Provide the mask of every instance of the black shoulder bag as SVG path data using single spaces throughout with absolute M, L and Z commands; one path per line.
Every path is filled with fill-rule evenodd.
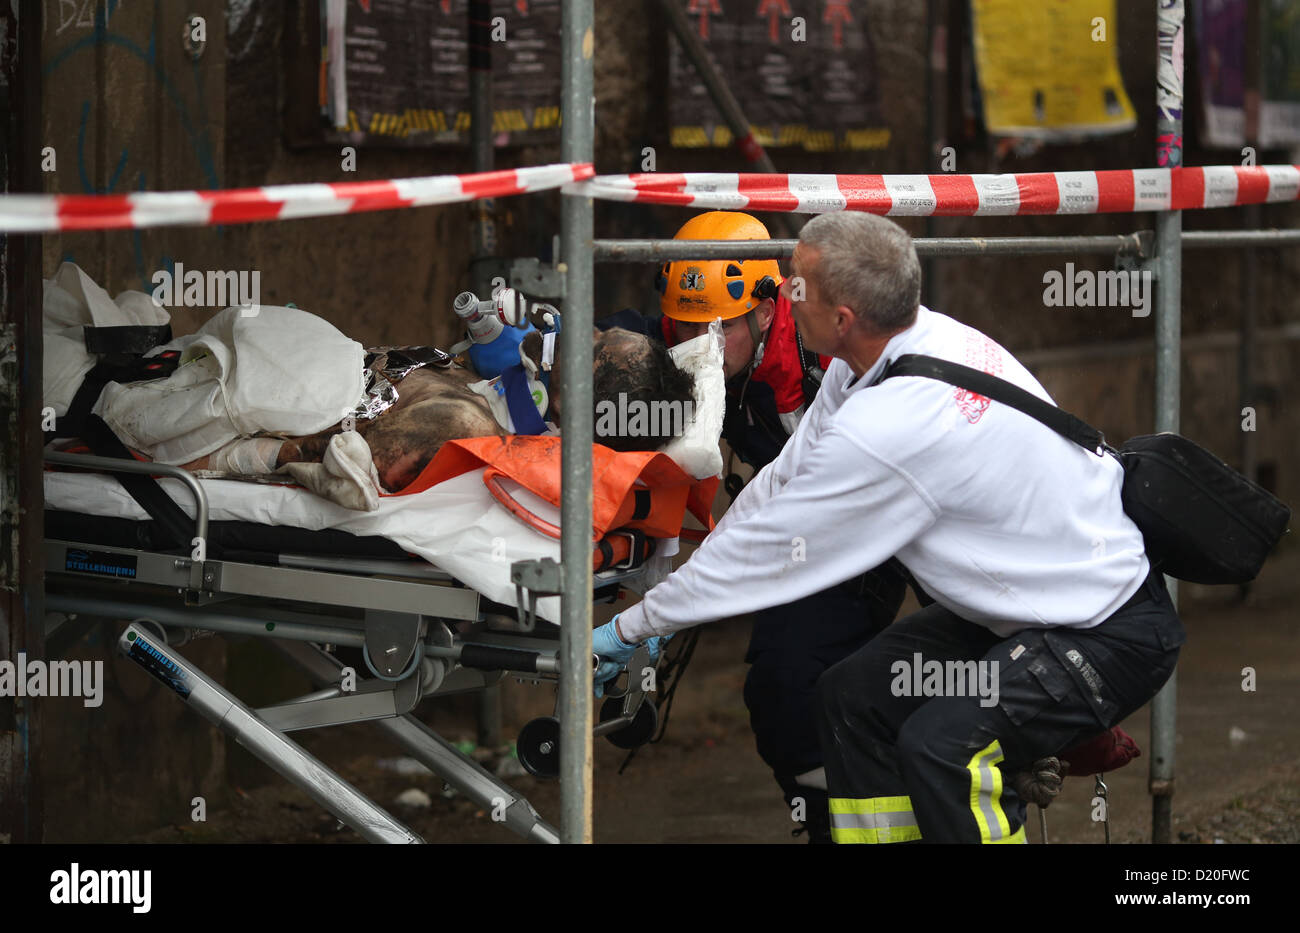
M 1106 443 L 1102 433 L 1071 414 L 1002 379 L 957 363 L 910 353 L 899 357 L 887 367 L 880 380 L 897 376 L 920 376 L 946 382 L 1015 408 L 1096 455 L 1112 454 L 1123 466 L 1122 507 L 1143 533 L 1147 555 L 1157 570 L 1181 580 L 1206 584 L 1241 584 L 1256 578 L 1266 557 L 1286 530 L 1291 512 L 1287 505 L 1203 448 L 1175 433 L 1135 436 L 1117 450 Z

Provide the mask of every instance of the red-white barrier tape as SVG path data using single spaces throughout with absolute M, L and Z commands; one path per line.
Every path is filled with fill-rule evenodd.
M 600 176 L 564 187 L 564 193 L 605 199 L 688 206 L 703 209 L 761 210 L 808 213 L 853 210 L 896 216 L 969 216 L 1166 211 L 1294 201 L 1300 196 L 1300 167 L 1289 165 L 1235 166 L 991 175 L 823 175 L 702 173 L 683 174 L 663 173 Z
M 0 233 L 21 233 L 243 223 L 439 204 L 562 188 L 565 194 L 615 200 L 677 205 L 703 209 L 742 209 L 808 213 L 853 210 L 896 216 L 964 216 L 1101 213 L 1181 210 L 1300 200 L 1300 165 L 1230 166 L 994 175 L 820 175 L 704 173 L 660 173 L 596 176 L 590 163 L 550 165 L 465 175 L 186 192 L 145 192 L 123 195 L 0 195 Z
M 376 181 L 284 185 L 245 189 L 168 192 L 144 192 L 122 195 L 0 195 L 0 233 L 24 233 L 152 227 L 174 225 L 215 225 L 298 218 L 449 203 L 546 190 L 593 177 L 594 170 L 590 163 L 549 165 L 464 175 L 433 176 Z

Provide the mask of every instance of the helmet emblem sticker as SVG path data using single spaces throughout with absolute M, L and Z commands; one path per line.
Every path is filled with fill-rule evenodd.
M 680 288 L 684 290 L 703 291 L 705 288 L 705 278 L 701 270 L 697 267 L 689 267 L 683 273 L 680 280 Z

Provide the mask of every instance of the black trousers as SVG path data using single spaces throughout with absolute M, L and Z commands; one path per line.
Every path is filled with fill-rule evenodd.
M 935 604 L 899 621 L 821 676 L 819 727 L 829 788 L 832 836 L 836 842 L 1024 842 L 1024 807 L 1003 777 L 1113 726 L 1149 701 L 1172 674 L 1185 634 L 1160 574 L 1153 574 L 1128 604 L 1091 629 L 1035 628 L 1003 639 Z
M 825 670 L 854 653 L 893 621 L 905 595 L 906 573 L 897 562 L 889 562 L 860 577 L 797 601 L 754 613 L 752 636 L 745 660 L 751 665 L 743 691 L 760 757 L 770 766 L 788 804 L 801 797 L 810 827 L 827 825 L 827 793 L 795 783 L 795 777 L 823 766 L 817 731 L 817 682 Z

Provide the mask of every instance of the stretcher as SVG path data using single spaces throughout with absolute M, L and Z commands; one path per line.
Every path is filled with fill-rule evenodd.
M 482 469 L 467 472 L 413 495 L 385 499 L 376 512 L 352 512 L 295 487 L 198 478 L 179 467 L 47 451 L 46 496 L 46 583 L 47 639 L 84 618 L 128 621 L 117 642 L 119 650 L 369 842 L 424 841 L 294 741 L 293 732 L 368 721 L 458 792 L 502 817 L 502 825 L 533 842 L 558 842 L 558 833 L 517 793 L 415 717 L 414 710 L 423 699 L 485 689 L 509 675 L 539 684 L 558 679 L 559 542 L 501 505 L 503 479 Z M 288 662 L 308 674 L 317 690 L 254 710 L 231 694 L 176 650 L 206 633 L 270 639 Z M 594 601 L 613 601 L 622 586 L 642 586 L 654 544 L 642 534 L 608 534 L 595 554 Z M 112 476 L 92 471 L 152 475 L 193 522 L 191 538 L 178 546 Z M 633 686 L 607 702 L 596 731 L 622 747 L 635 747 L 654 733 L 654 707 Z M 558 728 L 548 719 L 531 722 L 517 742 L 521 763 L 535 774 L 554 774 L 558 767 Z M 510 500 L 543 522 L 559 522 L 553 506 L 522 489 L 508 489 Z

